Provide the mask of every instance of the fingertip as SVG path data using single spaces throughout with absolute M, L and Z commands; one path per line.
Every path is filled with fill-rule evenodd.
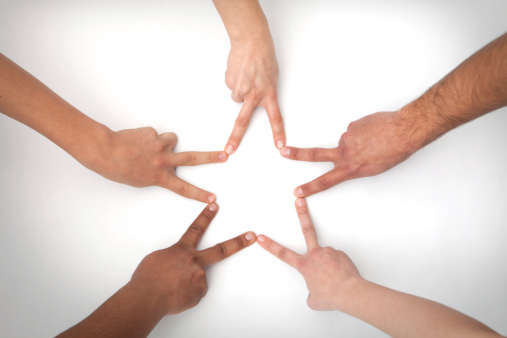
M 212 203 L 216 201 L 216 196 L 214 194 L 210 194 L 209 196 L 208 194 L 207 201 L 208 203 Z
M 214 212 L 218 210 L 218 205 L 216 203 L 212 203 L 208 205 L 210 206 L 208 207 L 210 211 Z
M 263 244 L 265 242 L 266 238 L 264 235 L 261 235 L 257 236 L 257 241 L 259 244 Z
M 218 157 L 219 162 L 224 162 L 228 159 L 228 155 L 225 151 L 223 152 L 219 152 Z
M 305 201 L 304 198 L 297 198 L 295 202 L 296 206 L 300 208 L 304 206 L 305 205 Z
M 295 196 L 296 197 L 304 197 L 303 191 L 302 187 L 298 187 L 294 189 L 293 193 Z
M 288 158 L 289 158 L 290 153 L 290 151 L 291 153 L 290 148 L 286 147 L 282 147 L 280 150 L 280 153 L 283 157 Z
M 229 155 L 233 154 L 235 150 L 233 145 L 229 144 L 225 147 L 225 150 L 224 150 L 227 155 Z
M 282 140 L 278 140 L 276 144 L 276 145 L 278 149 L 282 149 L 284 146 L 284 141 Z
M 246 236 L 245 234 L 245 239 L 249 242 L 253 243 L 254 240 L 255 242 L 256 237 L 255 233 L 251 232 L 247 232 Z

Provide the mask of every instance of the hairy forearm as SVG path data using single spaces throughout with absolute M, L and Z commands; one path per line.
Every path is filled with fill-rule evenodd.
M 6 57 L 0 53 L 0 112 L 30 127 L 45 136 L 63 149 L 83 164 L 88 167 L 105 154 L 100 153 L 106 150 L 104 146 L 108 141 L 111 132 L 108 128 L 85 115 L 68 103 L 31 75 Z
M 73 327 L 62 333 L 57 337 L 146 337 L 164 316 L 158 301 L 156 297 L 142 295 L 128 284 L 110 298 L 88 317 Z
M 348 293 L 346 299 L 341 300 L 337 305 L 338 310 L 358 318 L 372 325 L 394 337 L 500 337 L 497 333 L 478 321 L 444 305 L 422 298 L 400 292 L 363 280 L 354 285 L 353 291 Z
M 460 125 L 492 111 L 507 105 L 507 33 L 490 43 L 467 59 L 419 98 L 404 107 L 401 111 L 402 115 L 417 119 L 419 142 L 419 147 L 424 146 L 446 132 Z
M 267 39 L 271 40 L 271 36 L 267 20 L 257 0 L 212 0 L 221 17 L 226 29 L 231 42 L 231 44 L 240 43 L 254 39 Z

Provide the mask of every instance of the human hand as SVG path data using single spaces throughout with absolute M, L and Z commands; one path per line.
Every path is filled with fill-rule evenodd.
M 307 301 L 308 306 L 314 310 L 339 310 L 343 299 L 357 283 L 363 280 L 354 264 L 351 260 L 344 252 L 335 250 L 330 247 L 320 247 L 318 243 L 316 232 L 305 201 L 303 198 L 298 198 L 295 203 L 302 230 L 308 250 L 304 255 L 300 255 L 289 249 L 281 245 L 264 235 L 260 235 L 256 238 L 259 245 L 278 258 L 296 269 L 305 279 L 309 294 Z
M 216 195 L 196 187 L 176 176 L 175 169 L 179 166 L 190 166 L 211 163 L 225 162 L 228 156 L 224 151 L 206 152 L 188 152 L 174 153 L 173 149 L 177 142 L 177 136 L 171 132 L 158 135 L 154 128 L 148 127 L 143 128 L 123 130 L 116 132 L 110 132 L 108 139 L 109 141 L 105 151 L 95 152 L 97 154 L 105 154 L 88 163 L 83 164 L 108 179 L 136 187 L 159 186 L 170 190 L 182 196 L 210 204 L 216 200 Z
M 213 203 L 205 207 L 178 242 L 166 249 L 155 251 L 144 258 L 135 271 L 127 287 L 136 290 L 136 294 L 143 297 L 151 297 L 160 308 L 164 315 L 179 313 L 195 306 L 207 292 L 207 284 L 205 267 L 217 263 L 254 243 L 256 238 L 255 233 L 249 232 L 201 251 L 197 251 L 196 247 L 206 230 L 218 211 L 218 205 Z
M 294 189 L 294 196 L 299 197 L 306 197 L 328 189 L 344 181 L 361 177 L 373 176 L 384 172 L 405 160 L 424 145 L 428 143 L 427 134 L 425 128 L 418 126 L 416 118 L 402 111 L 396 112 L 382 112 L 369 115 L 349 124 L 347 131 L 342 135 L 336 148 L 307 148 L 285 147 L 280 150 L 282 156 L 288 159 L 315 162 L 333 162 L 335 166 L 332 170 L 308 183 L 302 185 Z
M 236 151 L 246 131 L 256 106 L 262 106 L 267 112 L 273 135 L 274 144 L 279 149 L 283 147 L 286 141 L 283 120 L 280 110 L 277 97 L 278 66 L 272 39 L 268 32 L 262 36 L 239 42 L 231 41 L 231 49 L 229 54 L 225 76 L 226 85 L 232 90 L 231 96 L 234 101 L 243 103 L 232 132 L 224 150 L 230 155 Z

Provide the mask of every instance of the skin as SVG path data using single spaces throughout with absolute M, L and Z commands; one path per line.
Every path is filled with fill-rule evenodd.
M 175 173 L 175 167 L 225 162 L 228 156 L 224 151 L 206 152 L 187 152 L 175 153 L 173 150 L 178 140 L 174 133 L 159 134 L 151 127 L 123 130 L 115 132 L 90 118 L 68 103 L 31 75 L 0 53 L 0 112 L 34 129 L 52 141 L 72 156 L 84 166 L 108 179 L 135 187 L 160 186 L 185 197 L 208 203 L 214 202 L 217 198 L 212 193 L 198 188 L 178 178 Z
M 277 97 L 278 67 L 273 40 L 268 25 L 266 18 L 257 0 L 213 0 L 214 4 L 222 19 L 231 42 L 231 49 L 229 54 L 225 76 L 226 85 L 232 90 L 231 97 L 236 102 L 244 102 L 235 122 L 233 130 L 224 149 L 229 155 L 236 151 L 247 129 L 252 116 L 256 107 L 261 106 L 266 110 L 272 130 L 274 144 L 279 149 L 285 145 L 286 139 L 282 117 Z
M 422 298 L 393 290 L 368 281 L 362 278 L 353 262 L 344 252 L 336 250 L 330 247 L 320 247 L 314 226 L 304 199 L 299 197 L 295 203 L 302 230 L 308 250 L 305 254 L 300 255 L 276 242 L 264 235 L 258 235 L 257 240 L 258 244 L 269 252 L 297 270 L 304 277 L 309 292 L 307 303 L 311 309 L 320 311 L 329 310 L 338 310 L 362 320 L 374 326 L 393 337 L 501 337 L 495 332 L 480 322 L 444 305 Z
M 146 337 L 164 316 L 176 314 L 196 306 L 205 295 L 207 291 L 206 267 L 217 263 L 254 243 L 256 239 L 255 233 L 248 232 L 202 251 L 197 251 L 196 247 L 211 222 L 218 212 L 218 205 L 213 203 L 205 207 L 178 242 L 168 248 L 156 251 L 146 256 L 141 262 L 133 274 L 131 280 L 88 317 L 70 329 L 62 333 L 57 337 Z
M 279 151 L 283 157 L 293 160 L 316 162 L 332 162 L 335 168 L 314 180 L 293 189 L 296 197 L 306 197 L 328 189 L 347 180 L 380 174 L 395 166 L 409 157 L 415 152 L 450 130 L 487 113 L 507 105 L 507 34 L 504 34 L 471 56 L 419 98 L 397 111 L 371 114 L 349 124 L 346 132 L 342 135 L 336 148 L 308 148 L 284 147 Z

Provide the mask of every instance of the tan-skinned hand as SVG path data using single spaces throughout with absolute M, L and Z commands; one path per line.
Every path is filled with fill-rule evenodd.
M 89 165 L 85 163 L 91 169 L 111 180 L 136 187 L 159 186 L 170 190 L 182 196 L 210 204 L 216 200 L 216 195 L 196 187 L 176 176 L 175 169 L 179 166 L 190 166 L 227 161 L 227 155 L 224 151 L 206 152 L 184 152 L 178 153 L 172 152 L 177 142 L 177 136 L 172 132 L 159 134 L 151 127 L 123 130 L 111 133 L 108 150 L 105 157 Z
M 347 180 L 380 174 L 395 166 L 405 160 L 425 144 L 422 140 L 422 131 L 415 127 L 414 118 L 405 115 L 401 112 L 382 112 L 369 115 L 349 124 L 347 131 L 342 135 L 336 148 L 309 148 L 283 147 L 280 152 L 283 157 L 294 160 L 316 162 L 331 162 L 335 164 L 332 170 L 308 183 L 302 185 L 294 189 L 294 196 L 299 197 L 306 197 L 328 189 Z
M 345 253 L 334 249 L 330 247 L 320 247 L 317 238 L 316 232 L 305 201 L 303 198 L 298 198 L 295 203 L 296 209 L 299 219 L 307 247 L 307 253 L 300 255 L 276 242 L 264 235 L 258 235 L 257 240 L 258 244 L 269 252 L 297 270 L 304 277 L 309 293 L 307 301 L 308 306 L 314 310 L 337 310 L 337 302 L 343 294 L 346 294 L 349 286 L 362 279 L 355 265 Z

